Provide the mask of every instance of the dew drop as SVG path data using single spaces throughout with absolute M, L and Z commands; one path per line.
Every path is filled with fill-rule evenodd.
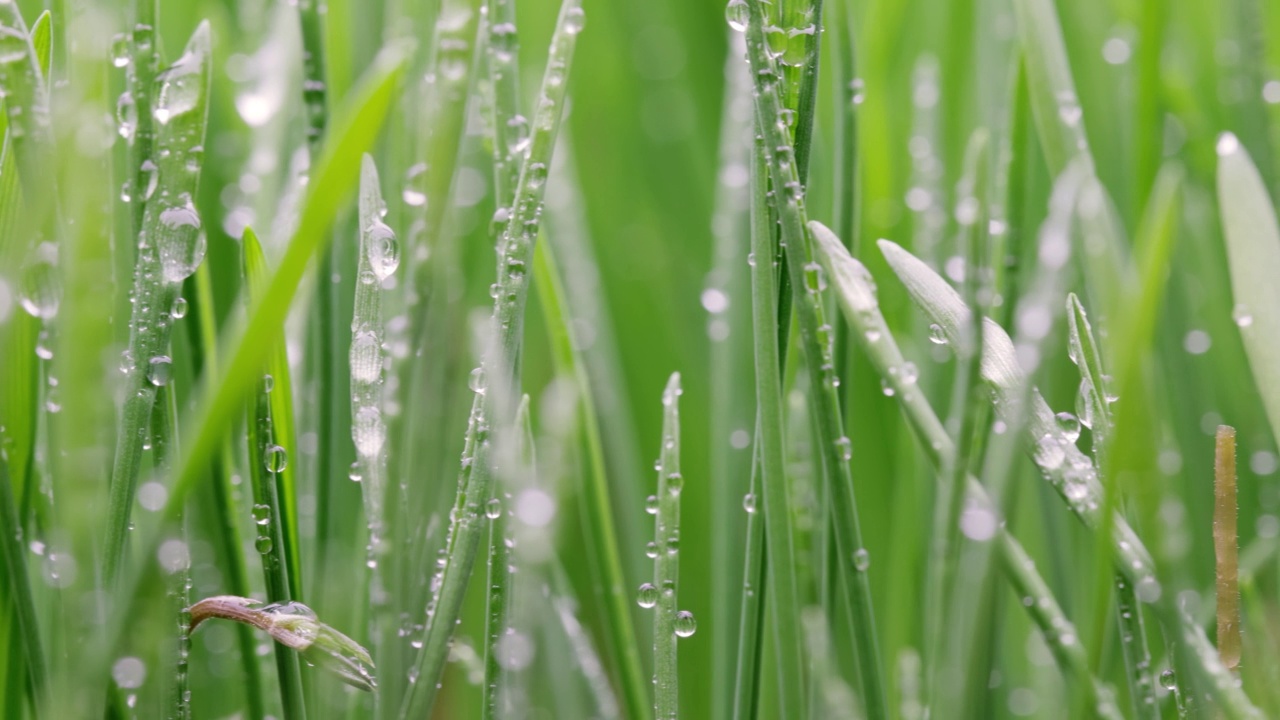
M 488 499 L 485 508 L 485 516 L 493 521 L 501 517 L 502 513 L 502 507 L 500 499 L 496 497 Z
M 854 552 L 852 557 L 854 568 L 860 572 L 865 572 L 869 569 L 870 563 L 870 555 L 866 548 L 859 548 Z
M 655 515 L 657 514 L 659 505 L 659 498 L 655 495 L 650 495 L 646 498 L 645 505 L 645 509 L 648 514 Z
M 1070 443 L 1075 443 L 1078 439 L 1081 433 L 1081 422 L 1074 414 L 1067 412 L 1060 412 L 1055 415 L 1055 421 L 1065 437 Z
M 159 387 L 166 385 L 170 379 L 172 371 L 172 359 L 166 355 L 161 355 L 150 358 L 148 365 L 147 379 L 153 385 Z
M 267 554 L 273 549 L 273 543 L 271 537 L 267 535 L 258 535 L 255 540 L 255 549 L 261 554 Z
M 929 332 L 929 338 L 932 343 L 936 345 L 947 345 L 948 341 L 944 329 L 938 324 L 935 323 L 930 325 Z
M 286 449 L 278 445 L 272 444 L 267 447 L 264 452 L 264 465 L 266 470 L 270 473 L 278 473 L 283 471 L 287 466 L 288 459 Z
M 745 32 L 749 21 L 750 12 L 745 0 L 729 0 L 726 9 L 726 19 L 731 29 L 737 32 Z
M 696 632 L 697 624 L 694 616 L 690 611 L 682 610 L 676 613 L 674 624 L 674 630 L 677 637 L 686 638 L 691 636 Z
M 1177 686 L 1176 681 L 1176 673 L 1171 669 L 1166 669 L 1160 673 L 1159 680 L 1163 687 L 1168 690 L 1175 690 Z
M 471 390 L 477 393 L 484 393 L 486 388 L 486 379 L 484 371 L 482 367 L 477 367 L 471 371 L 468 383 Z
M 743 508 L 748 513 L 755 513 L 757 510 L 757 499 L 755 493 L 747 493 L 743 498 Z
M 1242 328 L 1251 326 L 1253 322 L 1253 317 L 1248 308 L 1243 304 L 1238 304 L 1233 307 L 1232 317 L 1236 324 Z
M 658 544 L 654 541 L 649 541 L 646 545 L 646 556 L 651 559 L 656 559 L 659 554 Z
M 646 582 L 639 586 L 637 597 L 637 604 L 642 608 L 649 609 L 655 607 L 658 597 L 658 589 L 651 583 Z
M 379 282 L 383 281 L 397 270 L 400 260 L 400 248 L 395 232 L 387 225 L 380 220 L 375 220 L 367 230 L 368 254 L 369 264 Z
M 173 319 L 181 319 L 185 317 L 188 311 L 189 306 L 188 302 L 185 298 L 178 296 L 174 301 L 171 309 L 170 314 Z
M 852 459 L 852 444 L 850 440 L 847 436 L 842 436 L 834 441 L 837 453 L 840 459 L 847 462 Z

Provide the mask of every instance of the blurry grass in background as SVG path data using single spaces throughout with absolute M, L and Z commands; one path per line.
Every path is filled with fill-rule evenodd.
M 1280 12 L 1263 2 L 983 0 L 648 0 L 296 0 L 20 0 L 0 4 L 0 482 L 0 713 L 5 717 L 652 717 L 773 718 L 1241 717 L 1280 715 L 1280 492 L 1277 471 L 1280 234 L 1274 214 L 1280 146 Z M 1237 428 L 1240 666 L 1226 669 L 1215 655 L 1214 436 L 1223 423 Z M 187 642 L 180 607 L 213 595 L 247 624 L 206 621 Z M 658 405 L 672 372 L 679 372 L 679 423 Z

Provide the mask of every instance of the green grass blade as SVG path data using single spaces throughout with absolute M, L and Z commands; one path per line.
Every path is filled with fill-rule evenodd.
M 1032 112 L 1051 177 L 1059 175 L 1077 155 L 1089 156 L 1082 111 L 1078 98 L 1055 5 L 1051 0 L 1015 0 L 1018 34 L 1025 64 Z
M 498 407 L 493 397 L 511 398 L 523 337 L 523 325 L 533 253 L 545 191 L 545 183 L 565 102 L 569 68 L 583 20 L 580 0 L 564 1 L 552 40 L 533 124 L 533 132 L 499 250 L 499 273 L 493 311 L 493 334 L 480 367 L 471 384 L 476 392 L 464 447 L 464 465 L 443 568 L 424 645 L 418 661 L 418 681 L 409 688 L 401 708 L 401 717 L 416 717 L 431 710 L 475 560 L 484 524 L 480 516 L 482 506 L 491 496 L 490 446 L 486 439 L 490 422 L 502 428 L 512 421 L 514 408 Z M 496 383 L 497 390 L 490 392 L 485 388 Z
M 1247 151 L 1232 134 L 1223 134 L 1218 142 L 1217 192 L 1237 320 L 1250 368 L 1274 436 L 1280 443 L 1280 289 L 1271 271 L 1280 266 L 1280 229 L 1269 193 Z
M 232 595 L 250 596 L 249 574 L 242 551 L 237 509 L 236 490 L 232 480 L 234 460 L 230 437 L 223 442 L 220 454 L 211 465 L 213 507 L 217 522 L 215 550 L 226 572 L 226 588 Z M 194 276 L 195 296 L 192 304 L 194 313 L 192 334 L 198 336 L 198 345 L 201 349 L 202 373 L 211 376 L 218 374 L 217 333 L 210 266 L 203 263 Z M 236 628 L 237 643 L 240 654 L 249 719 L 262 720 L 266 715 L 259 662 L 243 660 L 256 657 L 256 645 L 251 627 L 239 623 Z
M 5 573 L 7 595 L 12 601 L 13 621 L 9 628 L 22 650 L 27 692 L 33 704 L 40 706 L 47 686 L 45 657 L 26 560 L 27 549 L 22 541 L 23 535 L 13 494 L 12 480 L 7 459 L 0 453 L 0 534 Z
M 600 565 L 596 572 L 602 583 L 609 640 L 606 647 L 621 679 L 628 717 L 645 717 L 651 710 L 642 678 L 637 637 L 631 615 L 632 599 L 620 556 L 598 414 L 589 377 L 573 339 L 573 330 L 568 319 L 567 300 L 553 244 L 540 242 L 534 251 L 534 278 L 552 346 L 553 359 L 560 373 L 574 380 L 588 453 L 589 475 L 584 490 L 586 511 L 584 521 L 587 539 L 596 549 L 594 557 Z
M 787 272 L 790 278 L 807 370 L 816 389 L 814 401 L 820 451 L 831 497 L 836 547 L 843 571 L 842 576 L 853 612 L 853 625 L 861 694 L 869 719 L 874 720 L 888 716 L 869 581 L 850 468 L 851 442 L 844 434 L 831 345 L 833 330 L 825 321 L 821 299 L 822 269 L 814 259 L 806 229 L 806 214 L 803 199 L 804 189 L 798 178 L 791 147 L 782 122 L 777 83 L 778 74 L 766 47 L 763 12 L 759 0 L 747 1 L 750 17 L 747 27 L 748 58 L 755 78 L 757 126 L 765 141 L 781 227 L 781 241 L 786 244 Z
M 648 604 L 647 594 L 656 593 L 654 631 L 654 669 L 655 673 L 654 716 L 657 720 L 677 720 L 679 716 L 678 658 L 677 647 L 678 638 L 692 634 L 693 616 L 678 609 L 679 550 L 680 528 L 680 497 L 683 487 L 683 479 L 680 470 L 680 425 L 679 416 L 680 376 L 678 372 L 672 374 L 663 393 L 662 400 L 664 406 L 662 440 L 658 470 L 657 503 L 654 540 L 657 553 L 654 563 L 654 586 L 641 589 L 641 603 Z
M 302 0 L 297 3 L 302 38 L 303 60 L 303 96 L 306 125 L 305 135 L 313 156 L 318 151 L 328 123 L 326 59 L 322 16 L 324 12 L 322 0 Z
M 157 78 L 158 95 L 153 115 L 159 124 L 157 135 L 156 189 L 147 201 L 135 268 L 133 312 L 130 325 L 125 402 L 120 412 L 116 449 L 110 484 L 110 510 L 104 554 L 104 577 L 109 587 L 115 584 L 123 557 L 137 485 L 142 448 L 158 387 L 168 383 L 173 360 L 169 357 L 173 306 L 181 291 L 182 281 L 196 270 L 203 259 L 206 243 L 193 199 L 197 188 L 207 124 L 209 89 L 212 71 L 208 23 L 198 26 L 181 58 Z
M 509 529 L 512 493 L 496 492 L 494 498 L 488 501 L 486 513 L 492 521 L 490 529 L 488 568 L 488 591 L 486 595 L 485 654 L 484 696 L 481 709 L 481 720 L 495 720 L 512 711 L 512 706 L 520 697 L 510 684 L 511 678 L 503 666 L 500 644 L 511 627 L 511 613 L 514 567 L 512 549 L 517 542 Z M 536 466 L 535 450 L 529 405 L 529 397 L 526 393 L 522 398 L 516 412 L 516 453 L 522 470 L 527 469 L 531 474 Z
M 52 28 L 51 13 L 45 9 L 31 27 L 31 40 L 36 59 L 39 65 L 41 76 L 47 84 L 49 81 L 52 56 Z
M 125 128 L 131 142 L 127 179 L 129 201 L 132 211 L 132 229 L 135 236 L 142 234 L 147 201 L 151 194 L 151 182 L 155 175 L 156 164 L 153 155 L 155 136 L 155 119 L 153 115 L 156 88 L 155 83 L 160 64 L 159 35 L 157 29 L 159 0 L 132 0 L 133 27 L 129 34 L 128 65 L 126 71 L 127 92 L 119 102 L 126 108 L 132 107 L 133 125 Z
M 786 471 L 782 385 L 782 361 L 777 326 L 778 290 L 774 264 L 766 259 L 775 257 L 773 225 L 768 222 L 769 211 L 763 202 L 767 178 L 764 147 L 756 147 L 753 159 L 751 230 L 752 334 L 757 410 L 757 441 L 759 459 L 759 503 L 763 516 L 758 531 L 764 534 L 762 546 L 767 557 L 766 585 L 757 587 L 751 597 L 757 604 L 768 587 L 768 608 L 773 618 L 779 677 L 779 700 L 784 707 L 804 708 L 803 658 L 798 577 L 790 483 Z M 752 704 L 758 703 L 754 663 L 750 660 L 761 652 L 749 644 L 750 637 L 742 637 L 740 652 L 747 665 L 739 664 L 739 711 L 745 710 L 743 693 L 750 694 Z M 744 603 L 742 623 L 749 632 L 757 629 L 749 603 Z M 752 553 L 754 544 L 750 529 L 748 533 L 748 553 Z M 747 582 L 754 581 L 752 567 L 745 570 Z
M 1106 468 L 1105 450 L 1111 438 L 1111 422 L 1110 401 L 1106 396 L 1107 379 L 1103 371 L 1102 356 L 1084 308 L 1075 294 L 1070 293 L 1067 302 L 1069 355 L 1080 371 L 1081 381 L 1077 403 L 1078 421 L 1092 431 L 1095 464 Z M 1158 717 L 1159 711 L 1142 613 L 1134 588 L 1121 574 L 1115 578 L 1116 610 L 1133 714 L 1137 718 Z M 1100 632 L 1094 632 L 1094 640 L 1100 640 Z
M 285 525 L 277 475 L 289 465 L 288 449 L 283 446 L 274 426 L 273 410 L 274 378 L 269 372 L 260 373 L 260 381 L 247 407 L 248 444 L 247 449 L 248 471 L 254 501 L 253 515 L 257 531 L 255 547 L 261 557 L 268 599 L 271 603 L 285 603 L 297 599 L 290 585 L 289 559 L 286 554 Z M 275 652 L 285 718 L 305 720 L 306 714 L 298 655 L 284 645 L 276 645 Z M 269 274 L 262 248 L 253 230 L 245 227 L 243 238 L 243 267 L 247 302 L 251 305 L 261 297 Z M 282 348 L 284 340 L 282 329 L 277 329 L 273 336 L 261 340 L 278 350 Z

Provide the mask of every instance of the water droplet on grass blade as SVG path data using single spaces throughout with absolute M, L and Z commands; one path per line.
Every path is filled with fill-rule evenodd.
M 1159 680 L 1161 685 L 1167 690 L 1175 690 L 1177 686 L 1175 672 L 1171 669 L 1165 669 L 1160 673 Z
M 853 554 L 852 559 L 854 568 L 860 572 L 865 572 L 869 569 L 870 563 L 870 555 L 866 548 L 858 548 Z
M 751 493 L 747 493 L 743 499 L 743 508 L 748 513 L 755 513 L 757 509 L 757 500 L 755 494 Z
M 745 32 L 750 19 L 750 11 L 745 0 L 729 0 L 726 9 L 726 19 L 731 29 L 738 32 Z
M 485 508 L 485 516 L 494 521 L 502 516 L 502 505 L 500 499 L 496 497 L 488 499 Z
M 645 510 L 648 514 L 655 515 L 657 514 L 659 506 L 659 498 L 655 495 L 649 495 L 646 499 L 645 506 Z
M 1253 317 L 1247 306 L 1243 304 L 1238 304 L 1233 307 L 1232 317 L 1236 324 L 1242 328 L 1251 326 L 1253 322 Z
M 130 656 L 121 658 L 112 665 L 112 678 L 119 687 L 127 689 L 135 689 L 142 685 L 146 676 L 146 665 L 140 658 Z
M 61 282 L 57 271 L 58 249 L 54 243 L 45 242 L 37 246 L 32 260 L 24 270 L 19 302 L 27 313 L 37 318 L 48 320 L 57 316 L 62 294 Z
M 570 7 L 566 14 L 564 26 L 566 33 L 575 34 L 581 32 L 585 25 L 585 13 L 581 7 Z
M 378 281 L 383 281 L 397 269 L 400 261 L 400 250 L 397 238 L 393 230 L 380 220 L 375 220 L 368 230 L 368 257 L 370 265 Z
M 161 355 L 150 358 L 148 365 L 147 379 L 153 385 L 158 387 L 166 385 L 170 380 L 172 368 L 172 359 L 166 355 Z
M 929 338 L 932 343 L 936 345 L 947 345 L 948 341 L 944 329 L 938 324 L 935 323 L 930 325 L 929 332 Z
M 653 608 L 656 604 L 658 597 L 658 589 L 651 583 L 646 582 L 639 586 L 637 597 L 637 603 L 641 608 L 648 609 Z
M 278 473 L 283 471 L 287 466 L 288 459 L 287 452 L 282 446 L 272 444 L 266 447 L 264 454 L 264 466 L 268 473 Z
M 1067 440 L 1072 443 L 1077 441 L 1081 433 L 1081 422 L 1076 416 L 1068 412 L 1060 412 L 1055 415 L 1055 420 L 1059 428 Z
M 676 613 L 674 625 L 675 634 L 679 637 L 686 638 L 691 636 L 696 632 L 697 624 L 694 616 L 690 611 L 682 610 Z

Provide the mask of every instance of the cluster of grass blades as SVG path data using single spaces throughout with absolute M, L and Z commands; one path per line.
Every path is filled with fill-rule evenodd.
M 679 0 L 189 0 L 0 0 L 0 716 L 7 718 L 437 718 L 770 719 L 1260 718 L 1280 715 L 1280 257 L 1280 13 L 1263 3 L 889 0 L 727 0 L 722 7 Z

